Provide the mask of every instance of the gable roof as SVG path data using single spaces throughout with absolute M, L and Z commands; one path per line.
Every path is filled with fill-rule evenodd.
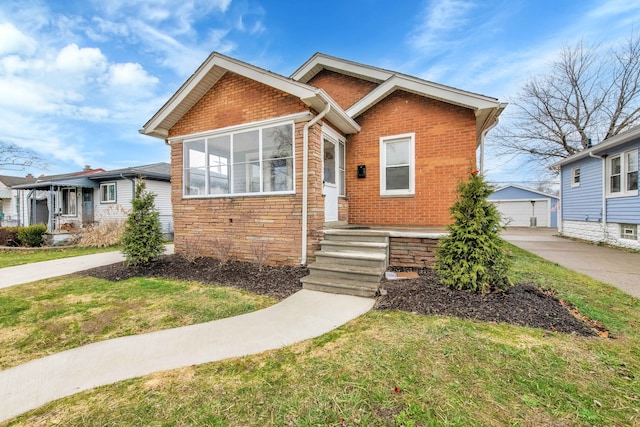
M 476 135 L 479 143 L 482 132 L 492 127 L 495 123 L 507 104 L 501 103 L 495 98 L 490 97 L 439 84 L 400 73 L 334 57 L 320 53 L 316 53 L 291 75 L 292 79 L 305 83 L 309 82 L 314 76 L 324 69 L 377 83 L 380 85 L 347 109 L 347 113 L 354 119 L 396 90 L 402 90 L 463 107 L 471 109 L 475 112 L 476 120 Z
M 498 193 L 512 188 L 526 192 L 531 193 L 538 195 L 555 199 L 559 199 L 560 198 L 556 195 L 546 193 L 529 188 L 517 185 L 508 185 L 495 189 L 494 192 L 489 196 L 489 200 L 490 198 Z
M 170 181 L 170 163 L 155 163 L 152 164 L 112 170 L 96 169 L 85 171 L 39 177 L 35 182 L 14 185 L 12 188 L 19 189 L 34 189 L 36 188 L 47 189 L 52 186 L 59 187 L 72 187 L 95 188 L 99 187 L 99 181 L 114 179 L 119 179 L 140 177 L 163 181 Z
M 144 134 L 166 139 L 170 128 L 213 87 L 228 71 L 264 84 L 297 97 L 308 106 L 317 111 L 323 111 L 328 103 L 331 107 L 325 118 L 346 134 L 358 132 L 360 127 L 325 91 L 249 64 L 226 56 L 214 51 L 204 62 L 160 109 L 143 127 L 139 132 Z
M 96 181 L 100 181 L 112 179 L 133 178 L 139 177 L 169 182 L 171 177 L 171 164 L 164 162 L 119 169 L 112 170 L 93 174 L 87 178 Z
M 592 147 L 579 152 L 570 156 L 551 165 L 550 168 L 556 168 L 590 156 L 590 153 L 599 156 L 607 154 L 608 151 L 616 148 L 619 146 L 637 139 L 640 139 L 640 126 L 636 126 L 609 138 L 606 139 L 600 143 Z

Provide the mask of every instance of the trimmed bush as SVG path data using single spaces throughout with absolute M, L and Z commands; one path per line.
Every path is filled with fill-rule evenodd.
M 155 198 L 155 194 L 147 192 L 145 182 L 139 178 L 136 185 L 135 196 L 132 201 L 132 212 L 130 213 L 126 222 L 122 240 L 123 248 L 123 252 L 125 256 L 127 265 L 137 266 L 138 265 L 145 265 L 158 260 L 159 256 L 165 251 L 164 240 L 159 219 L 159 214 L 155 208 L 154 202 Z
M 443 239 L 436 253 L 436 271 L 442 284 L 451 288 L 468 290 L 479 292 L 504 291 L 512 284 L 508 276 L 509 262 L 506 251 L 506 243 L 499 235 L 502 228 L 500 224 L 500 214 L 495 206 L 486 199 L 494 190 L 474 171 L 469 180 L 460 184 L 458 188 L 458 199 L 451 209 L 454 223 L 447 228 L 450 235 Z
M 38 247 L 42 246 L 44 239 L 44 235 L 47 231 L 47 226 L 44 224 L 37 224 L 24 227 L 18 227 L 18 240 L 22 246 L 33 247 Z

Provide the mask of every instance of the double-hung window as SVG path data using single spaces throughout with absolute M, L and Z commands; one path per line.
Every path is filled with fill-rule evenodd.
M 380 182 L 380 193 L 384 196 L 401 196 L 414 194 L 415 172 L 415 162 L 414 155 L 415 133 L 405 134 L 380 138 L 380 161 L 381 165 Z
M 572 168 L 571 173 L 572 173 L 571 178 L 571 187 L 576 187 L 580 186 L 580 167 L 574 167 L 576 168 Z
M 100 203 L 116 203 L 116 182 L 110 183 L 100 183 Z
M 184 142 L 184 156 L 183 195 L 188 196 L 225 196 L 276 193 L 289 193 L 294 191 L 294 165 L 293 122 L 281 124 L 257 127 L 208 136 Z
M 634 196 L 638 194 L 638 149 L 612 156 L 607 159 L 607 192 L 610 197 L 623 196 Z

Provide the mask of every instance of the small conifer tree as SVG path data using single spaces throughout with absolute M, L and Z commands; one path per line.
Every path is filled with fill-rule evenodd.
M 449 235 L 443 239 L 436 253 L 436 270 L 441 283 L 451 288 L 468 290 L 479 292 L 504 291 L 512 284 L 508 276 L 510 263 L 507 256 L 505 242 L 500 236 L 500 215 L 497 208 L 486 199 L 494 191 L 475 170 L 467 182 L 462 182 L 458 188 L 458 199 L 450 210 L 455 223 L 447 227 Z
M 145 265 L 158 260 L 160 255 L 165 251 L 164 240 L 159 219 L 159 214 L 155 208 L 154 202 L 155 198 L 155 194 L 146 191 L 146 184 L 141 178 L 136 182 L 135 195 L 132 201 L 132 212 L 130 213 L 126 222 L 122 241 L 123 245 L 123 252 L 125 256 L 127 265 Z

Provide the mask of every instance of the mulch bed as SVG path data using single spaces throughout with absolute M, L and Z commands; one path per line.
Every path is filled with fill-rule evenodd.
M 438 284 L 438 280 L 433 270 L 425 269 L 394 269 L 398 271 L 416 271 L 419 278 L 391 281 L 383 280 L 381 287 L 383 295 L 378 298 L 376 308 L 382 310 L 393 309 L 422 314 L 452 316 L 483 321 L 507 323 L 584 336 L 607 336 L 606 327 L 578 315 L 574 308 L 560 302 L 552 292 L 542 290 L 531 284 L 518 284 L 505 293 L 480 294 L 464 291 L 452 290 Z M 209 258 L 200 258 L 190 261 L 179 255 L 169 255 L 148 266 L 127 267 L 122 263 L 86 270 L 83 274 L 112 281 L 119 281 L 134 277 L 158 277 L 235 287 L 246 291 L 282 300 L 301 289 L 300 278 L 309 274 L 307 267 L 277 267 L 265 266 L 261 268 L 256 264 L 234 261 L 230 261 L 222 265 L 216 260 Z

